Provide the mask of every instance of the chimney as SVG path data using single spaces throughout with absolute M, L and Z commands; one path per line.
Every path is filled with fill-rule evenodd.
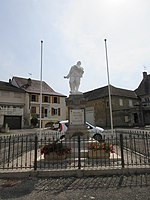
M 9 84 L 12 84 L 12 82 L 10 78 L 9 80 Z
M 31 79 L 29 77 L 28 81 L 27 85 L 28 83 L 28 86 L 31 86 Z
M 146 79 L 147 75 L 147 72 L 143 72 L 143 79 Z

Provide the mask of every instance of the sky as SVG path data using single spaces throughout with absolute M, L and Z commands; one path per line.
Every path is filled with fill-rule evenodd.
M 85 92 L 108 85 L 108 76 L 106 64 L 106 52 L 104 39 L 107 39 L 108 64 L 110 84 L 116 87 L 125 89 L 134 90 L 138 87 L 142 79 L 143 70 L 150 74 L 150 1 L 148 0 L 0 0 L 0 81 L 7 81 L 15 76 L 40 80 L 41 75 L 43 80 L 56 91 L 65 95 L 69 96 L 69 80 L 63 78 L 68 74 L 70 67 L 80 61 L 84 71 L 79 90 Z M 42 66 L 42 75 L 41 72 L 41 41 L 43 41 Z

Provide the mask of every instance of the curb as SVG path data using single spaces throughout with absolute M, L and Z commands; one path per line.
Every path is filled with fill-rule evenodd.
M 58 170 L 50 171 L 45 171 L 41 170 L 35 171 L 31 171 L 13 172 L 14 171 L 8 172 L 0 172 L 0 179 L 7 178 L 11 179 L 14 178 L 30 178 L 34 177 L 41 178 L 50 178 L 69 177 L 78 177 L 78 178 L 94 176 L 103 176 L 126 175 L 133 175 L 146 174 L 150 174 L 150 168 L 129 168 L 125 169 L 117 169 L 99 170 L 86 170 L 82 169 L 72 170 L 62 170 L 56 171 Z

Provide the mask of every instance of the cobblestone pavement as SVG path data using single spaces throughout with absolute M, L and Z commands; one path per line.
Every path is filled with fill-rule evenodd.
M 48 200 L 88 200 L 95 199 L 102 200 L 100 199 L 119 200 L 150 200 L 150 175 L 146 174 L 142 175 L 135 175 L 125 176 L 121 175 L 108 177 L 96 177 L 76 178 L 72 177 L 68 178 L 39 178 L 17 179 L 0 179 L 0 199 L 15 200 Z

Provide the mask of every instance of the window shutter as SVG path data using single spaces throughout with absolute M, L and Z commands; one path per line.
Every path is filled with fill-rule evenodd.
M 52 117 L 54 114 L 54 108 L 51 108 Z
M 36 114 L 36 107 L 31 107 L 31 112 L 32 114 Z
M 54 103 L 54 96 L 52 96 L 52 103 Z
M 42 113 L 44 113 L 44 107 L 42 107 Z
M 58 108 L 58 116 L 62 115 L 61 114 L 60 112 L 60 108 Z
M 39 95 L 36 95 L 36 102 L 40 101 L 39 100 Z

